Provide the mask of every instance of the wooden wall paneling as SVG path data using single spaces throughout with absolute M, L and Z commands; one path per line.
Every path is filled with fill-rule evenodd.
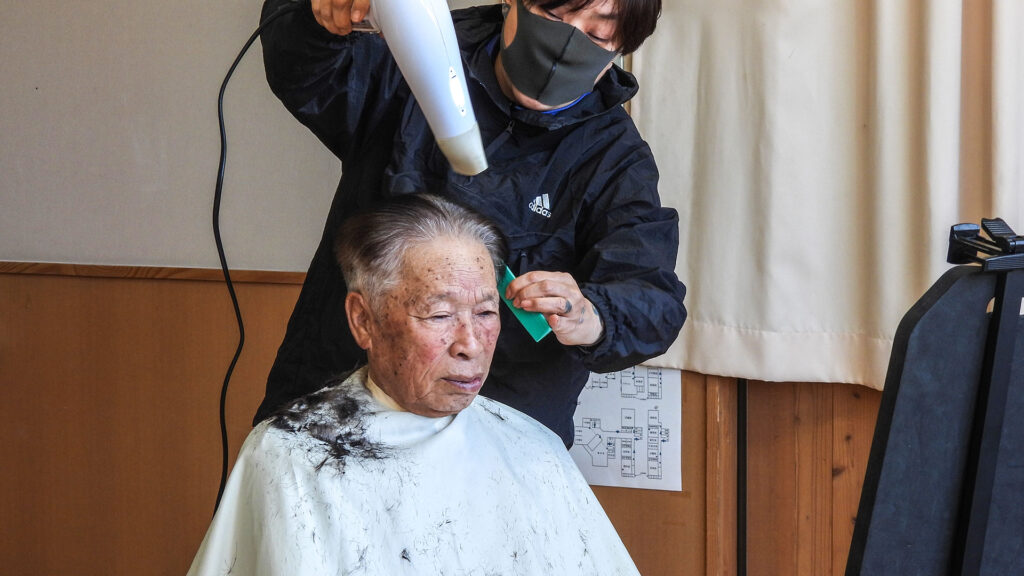
M 222 378 L 236 346 L 236 327 L 224 284 L 209 282 L 0 274 L 0 403 L 4 412 L 0 456 L 6 464 L 0 499 L 0 550 L 5 572 L 15 574 L 184 574 L 209 523 L 220 474 L 221 450 L 217 411 Z M 247 345 L 236 370 L 229 398 L 229 432 L 232 458 L 249 429 L 249 420 L 262 393 L 266 373 L 298 291 L 298 285 L 236 285 L 243 311 L 248 311 Z
M 833 396 L 834 406 L 834 434 L 832 479 L 833 501 L 832 553 L 833 559 L 832 574 L 839 576 L 844 574 L 862 489 L 882 393 L 862 386 L 842 385 L 837 386 Z
M 838 384 L 750 382 L 749 386 L 748 413 L 748 575 L 788 574 L 822 576 L 843 574 L 879 405 L 881 393 L 861 386 Z
M 795 386 L 796 394 L 796 440 L 798 537 L 797 542 L 797 574 L 817 575 L 829 573 L 832 568 L 832 502 L 833 397 L 834 385 L 818 383 L 800 383 Z
M 693 576 L 706 574 L 705 550 L 706 546 L 705 504 L 706 400 L 705 377 L 699 374 L 682 372 L 682 417 L 683 421 L 682 462 L 682 492 L 674 492 L 593 486 L 594 491 L 630 553 L 640 572 L 646 576 Z
M 141 268 L 14 264 L 0 262 L 0 405 L 5 420 L 0 430 L 0 457 L 5 464 L 0 480 L 0 550 L 5 572 L 20 574 L 183 574 L 209 524 L 220 475 L 221 452 L 217 411 L 221 384 L 238 337 L 226 289 L 215 273 Z M 748 575 L 843 574 L 881 393 L 851 385 L 752 382 L 748 384 Z M 736 380 L 683 372 L 683 492 L 668 492 L 594 487 L 597 494 L 644 576 L 735 573 L 736 463 Z M 236 286 L 245 318 L 247 343 L 233 379 L 227 404 L 231 461 L 247 433 L 302 278 L 255 271 L 236 275 Z
M 796 547 L 796 468 L 794 444 L 795 434 L 795 410 L 796 396 L 795 385 L 786 383 L 767 384 L 760 382 L 748 381 L 747 495 L 748 499 L 747 522 L 747 575 L 752 576 L 775 576 L 783 574 L 796 574 L 794 558 Z
M 706 501 L 707 516 L 706 553 L 707 566 L 706 574 L 725 576 L 736 576 L 738 567 L 737 559 L 737 381 L 733 379 L 709 376 L 705 379 L 707 384 Z
M 822 384 L 770 383 L 750 381 L 748 385 L 748 485 L 747 570 L 748 575 L 810 574 L 827 575 L 831 569 L 831 459 L 832 439 L 831 416 L 831 386 Z

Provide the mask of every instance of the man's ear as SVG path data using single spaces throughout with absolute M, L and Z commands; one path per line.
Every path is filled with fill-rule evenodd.
M 370 327 L 373 322 L 373 316 L 368 301 L 361 293 L 349 292 L 346 297 L 345 302 L 345 308 L 351 333 L 355 341 L 362 349 L 369 350 L 372 346 L 372 340 Z

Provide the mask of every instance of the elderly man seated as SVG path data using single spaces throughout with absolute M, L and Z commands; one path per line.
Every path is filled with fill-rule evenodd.
M 405 196 L 374 211 L 349 218 L 339 232 L 335 251 L 350 290 L 345 302 L 348 321 L 357 343 L 367 351 L 368 365 L 341 381 L 299 400 L 256 426 L 242 447 L 218 511 L 192 565 L 189 574 L 364 575 L 566 575 L 637 574 L 636 568 L 605 514 L 557 436 L 527 415 L 476 394 L 486 378 L 499 329 L 499 298 L 495 278 L 505 255 L 502 235 L 481 216 L 435 196 Z

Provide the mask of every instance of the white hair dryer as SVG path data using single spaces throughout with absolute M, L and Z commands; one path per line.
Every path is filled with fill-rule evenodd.
M 380 31 L 422 110 L 441 150 L 455 171 L 464 175 L 474 175 L 486 170 L 487 163 L 478 126 L 468 93 L 466 78 L 448 5 L 444 0 L 374 0 L 363 22 L 354 26 L 355 30 Z

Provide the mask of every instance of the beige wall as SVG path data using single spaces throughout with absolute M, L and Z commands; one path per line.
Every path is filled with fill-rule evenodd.
M 41 1 L 0 3 L 0 190 L 0 261 L 206 267 L 219 267 L 210 222 L 220 145 L 217 121 L 217 93 L 230 64 L 258 23 L 261 0 L 167 2 L 115 0 L 100 3 Z M 229 142 L 227 171 L 221 215 L 223 236 L 232 268 L 304 271 L 318 241 L 340 169 L 339 163 L 282 108 L 265 84 L 258 42 L 243 59 L 226 90 L 225 107 Z

